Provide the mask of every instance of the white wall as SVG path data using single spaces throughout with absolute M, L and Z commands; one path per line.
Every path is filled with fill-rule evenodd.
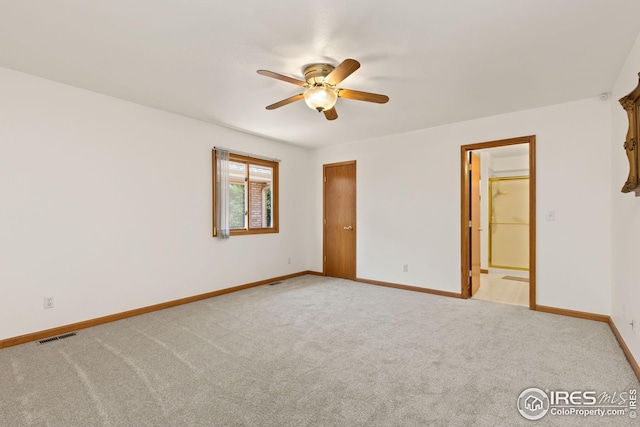
M 322 270 L 322 164 L 350 160 L 357 160 L 357 248 L 357 277 L 460 293 L 460 145 L 535 134 L 537 138 L 537 262 L 537 304 L 608 315 L 610 306 L 610 210 L 607 202 L 610 196 L 610 103 L 594 98 L 548 107 L 518 112 L 345 145 L 317 149 L 313 155 L 314 171 L 313 241 L 311 249 L 311 269 Z M 544 212 L 550 210 L 557 212 L 555 222 L 546 222 Z M 403 273 L 402 264 L 409 264 L 409 273 Z
M 517 156 L 509 157 L 493 158 L 492 167 L 491 167 L 493 174 L 497 177 L 520 176 L 524 176 L 528 175 L 529 163 L 529 158 L 526 154 L 525 156 Z
M 618 193 L 626 174 L 626 159 L 620 149 L 626 130 L 626 118 L 614 101 L 603 102 L 596 98 L 465 122 L 404 134 L 309 151 L 0 68 L 0 293 L 0 339 L 10 337 L 262 279 L 310 269 L 322 271 L 322 164 L 355 159 L 358 163 L 358 277 L 460 292 L 459 167 L 460 145 L 532 134 L 537 135 L 538 195 L 538 304 L 604 314 L 610 313 L 610 281 L 613 277 L 613 316 L 637 357 L 640 353 L 637 339 L 624 329 L 624 313 L 639 313 L 638 285 L 640 278 L 634 256 L 640 231 L 639 199 Z M 215 144 L 283 159 L 280 174 L 280 234 L 241 236 L 222 242 L 211 237 L 211 149 Z M 635 71 L 640 68 L 640 49 L 636 46 L 614 92 L 614 100 L 635 86 Z M 42 309 L 44 296 L 55 296 L 56 309 Z M 545 222 L 547 210 L 556 211 L 556 222 Z M 614 222 L 605 200 L 613 200 Z M 610 143 L 612 110 L 614 118 L 613 147 Z M 610 237 L 613 222 L 613 273 Z M 409 264 L 409 273 L 402 273 L 402 264 Z M 614 167 L 612 185 L 610 164 Z
M 308 197 L 306 193 L 309 151 L 301 149 L 4 69 L 0 68 L 0 296 L 0 339 L 41 330 L 307 269 Z M 214 145 L 280 158 L 280 234 L 238 236 L 222 242 L 212 237 L 211 150 Z M 43 310 L 44 296 L 54 296 L 56 308 Z
M 620 191 L 628 176 L 629 166 L 623 145 L 628 127 L 627 115 L 617 100 L 631 92 L 638 83 L 638 73 L 640 69 L 640 35 L 634 45 L 621 71 L 612 93 L 612 172 L 611 188 L 612 196 L 612 303 L 611 316 L 627 345 L 637 361 L 640 361 L 640 327 L 636 324 L 635 334 L 629 324 L 635 316 L 636 322 L 640 322 L 640 265 L 638 261 L 640 252 L 640 197 L 635 197 L 635 193 L 625 194 Z

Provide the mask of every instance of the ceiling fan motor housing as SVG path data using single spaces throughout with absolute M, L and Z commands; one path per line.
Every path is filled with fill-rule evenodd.
M 326 85 L 325 78 L 335 67 L 329 64 L 311 64 L 304 69 L 304 75 L 307 82 L 309 86 Z

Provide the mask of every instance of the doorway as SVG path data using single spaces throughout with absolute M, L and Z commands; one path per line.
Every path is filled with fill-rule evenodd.
M 495 292 L 495 288 L 504 286 L 505 292 L 517 292 L 520 302 L 524 299 L 530 309 L 536 310 L 535 239 L 536 222 L 535 213 L 536 200 L 535 159 L 535 135 L 461 146 L 461 297 L 470 298 L 486 283 L 485 289 L 477 293 Z M 479 165 L 472 165 L 472 161 L 480 163 L 475 154 L 482 154 L 483 159 L 489 152 L 523 152 L 526 156 L 521 159 L 519 168 L 526 171 L 529 179 L 517 181 L 517 187 L 527 186 L 523 201 L 524 207 L 516 213 L 522 224 L 514 223 L 497 225 L 498 221 L 490 217 L 491 212 L 485 207 L 491 195 L 484 191 L 483 208 L 489 218 L 480 223 L 477 212 L 481 204 L 478 187 L 488 187 L 491 182 L 498 182 L 497 176 L 487 173 L 487 167 L 481 168 L 485 176 L 479 173 Z M 495 247 L 492 255 L 486 244 L 480 245 L 480 233 L 485 240 L 492 234 L 492 228 L 504 234 L 493 236 L 494 242 L 505 237 L 505 231 L 512 228 L 518 232 L 507 235 L 519 237 L 513 241 L 524 242 L 525 247 L 520 249 L 517 268 L 497 269 L 487 268 L 486 259 L 491 256 L 495 259 L 497 252 Z M 499 174 L 501 178 L 506 178 L 510 175 L 522 175 L 523 171 L 512 171 Z M 477 272 L 481 249 L 483 262 L 482 277 Z M 508 183 L 500 196 L 506 200 L 511 188 L 507 189 Z M 513 250 L 503 253 L 512 255 L 517 252 Z M 497 186 L 493 185 L 493 192 L 497 192 Z M 514 198 L 515 189 L 510 198 Z
M 337 163 L 323 165 L 323 220 L 324 224 L 323 231 L 323 273 L 327 276 L 356 280 L 356 161 Z

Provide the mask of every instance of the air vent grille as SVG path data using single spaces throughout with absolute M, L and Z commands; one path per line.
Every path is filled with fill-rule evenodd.
M 69 333 L 54 337 L 53 337 L 38 341 L 38 344 L 43 344 L 71 337 L 78 335 L 74 332 L 75 333 Z

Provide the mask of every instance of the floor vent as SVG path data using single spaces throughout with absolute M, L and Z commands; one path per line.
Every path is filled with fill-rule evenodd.
M 281 281 L 276 281 L 278 282 L 269 283 L 270 286 L 275 285 L 282 283 Z
M 67 333 L 69 334 L 64 334 L 59 336 L 53 337 L 38 341 L 38 344 L 43 344 L 48 343 L 54 341 L 56 341 L 74 336 L 76 336 L 76 333 Z
M 63 339 L 68 338 L 74 336 L 76 336 L 76 333 L 66 333 L 68 334 L 61 335 L 56 338 L 61 339 Z

